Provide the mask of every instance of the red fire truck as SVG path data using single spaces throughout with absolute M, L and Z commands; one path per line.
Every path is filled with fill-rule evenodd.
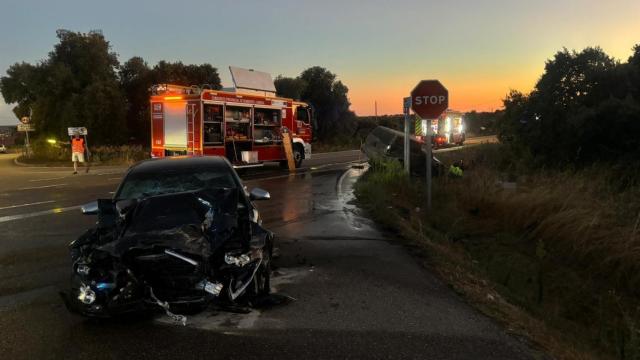
M 225 155 L 236 168 L 261 166 L 265 162 L 287 162 L 283 142 L 283 132 L 289 132 L 292 139 L 293 156 L 297 168 L 301 165 L 303 159 L 311 159 L 312 123 L 312 108 L 305 103 L 275 96 L 275 88 L 271 89 L 273 82 L 264 89 L 238 88 L 238 79 L 243 74 L 254 70 L 232 68 L 236 89 L 223 91 L 172 85 L 156 85 L 152 87 L 150 103 L 151 111 L 151 157 L 161 157 L 179 155 Z

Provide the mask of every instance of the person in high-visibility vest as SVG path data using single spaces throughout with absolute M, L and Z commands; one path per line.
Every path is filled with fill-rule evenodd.
M 462 160 L 454 162 L 450 167 L 449 170 L 449 176 L 452 177 L 456 177 L 458 178 L 463 176 L 463 170 L 464 166 Z
M 72 152 L 72 160 L 74 168 L 73 174 L 77 174 L 78 162 L 83 163 L 84 167 L 87 173 L 89 169 L 85 160 L 85 141 L 80 135 L 76 134 L 71 142 Z

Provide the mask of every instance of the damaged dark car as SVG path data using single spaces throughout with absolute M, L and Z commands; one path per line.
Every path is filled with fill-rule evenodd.
M 186 323 L 186 317 L 177 314 L 199 311 L 212 304 L 251 306 L 253 299 L 270 294 L 271 261 L 274 234 L 261 227 L 261 221 L 253 200 L 269 199 L 269 192 L 256 188 L 249 193 L 227 160 L 221 157 L 207 156 L 147 160 L 134 166 L 129 170 L 112 199 L 102 199 L 83 207 L 83 213 L 97 215 L 96 225 L 70 244 L 72 266 L 71 289 L 63 295 L 67 307 L 72 311 L 88 317 L 111 317 L 131 312 L 161 310 L 178 322 Z

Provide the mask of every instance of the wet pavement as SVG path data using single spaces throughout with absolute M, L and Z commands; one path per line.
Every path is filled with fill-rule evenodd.
M 188 317 L 187 327 L 172 324 L 166 317 L 99 322 L 85 320 L 67 312 L 56 293 L 67 286 L 69 264 L 65 245 L 93 223 L 95 218 L 80 215 L 77 209 L 54 211 L 73 207 L 97 197 L 107 197 L 115 188 L 124 169 L 101 169 L 106 175 L 84 175 L 75 177 L 44 171 L 17 169 L 4 162 L 0 167 L 0 176 L 7 179 L 0 187 L 0 352 L 7 359 L 36 358 L 154 358 L 276 358 L 281 359 L 374 358 L 449 359 L 511 359 L 530 358 L 531 350 L 487 318 L 471 308 L 392 240 L 393 234 L 384 234 L 353 205 L 352 186 L 364 170 L 330 162 L 330 158 L 301 175 L 288 175 L 276 170 L 246 174 L 246 186 L 269 190 L 273 199 L 258 203 L 265 226 L 276 233 L 279 254 L 273 281 L 274 290 L 296 299 L 289 304 L 246 314 L 234 314 L 213 309 Z M 38 186 L 66 184 L 62 186 L 23 190 L 32 186 L 29 180 L 53 178 L 67 176 L 62 179 L 37 181 Z M 54 202 L 18 207 L 10 206 L 44 202 Z M 14 216 L 38 213 L 29 217 Z

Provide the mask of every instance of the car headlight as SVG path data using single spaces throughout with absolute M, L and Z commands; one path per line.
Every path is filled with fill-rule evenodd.
M 95 302 L 96 298 L 96 294 L 89 286 L 83 285 L 82 285 L 79 290 L 78 296 L 77 298 L 83 303 L 89 305 Z

